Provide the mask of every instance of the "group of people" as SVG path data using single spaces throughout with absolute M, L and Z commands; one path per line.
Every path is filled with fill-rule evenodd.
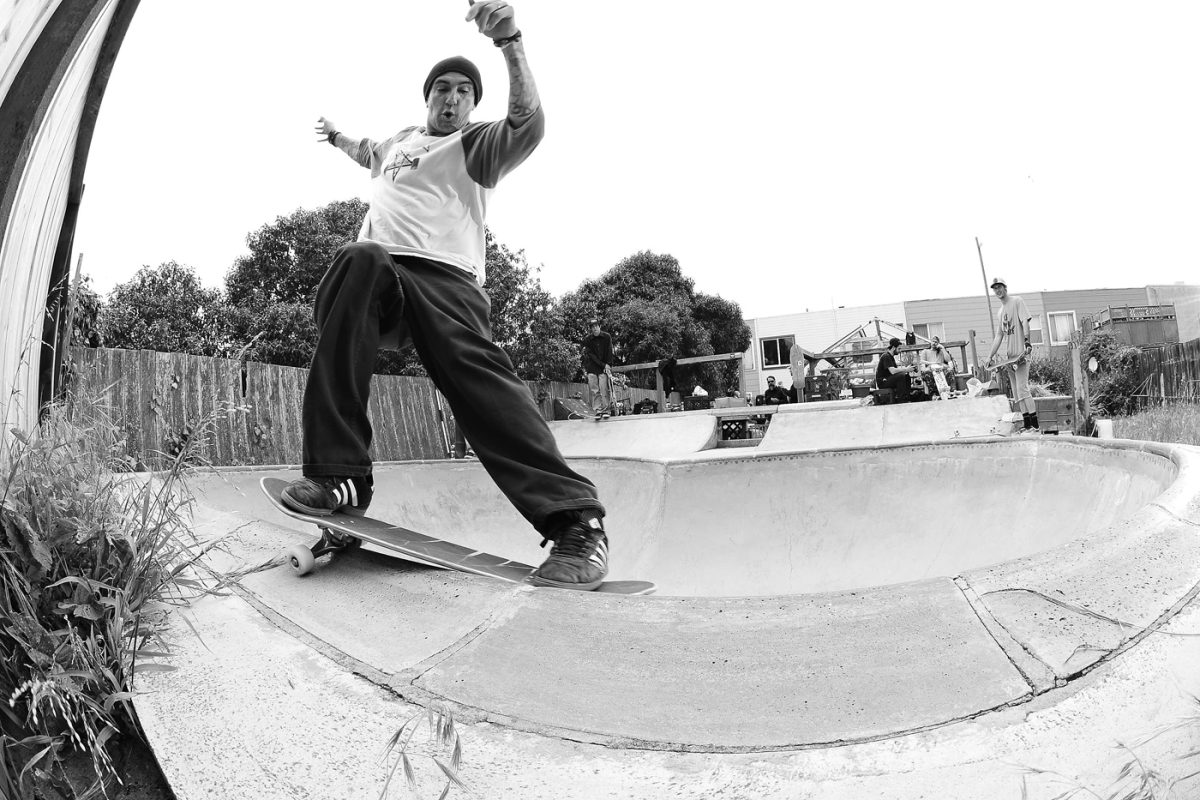
M 937 383 L 934 377 L 936 371 L 948 376 L 955 374 L 957 366 L 952 354 L 941 342 L 939 336 L 933 336 L 928 347 L 921 351 L 916 363 L 898 365 L 897 360 L 903 341 L 896 337 L 890 339 L 886 350 L 881 356 L 876 368 L 876 388 L 892 390 L 894 402 L 905 402 L 912 397 L 912 377 L 917 374 L 922 374 L 926 395 L 938 394 Z

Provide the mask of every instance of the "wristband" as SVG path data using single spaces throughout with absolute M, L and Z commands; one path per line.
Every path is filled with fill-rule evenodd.
M 501 48 L 511 43 L 520 41 L 523 37 L 519 30 L 512 35 L 513 36 L 499 39 L 494 39 L 493 42 L 494 46 Z
M 336 146 L 335 140 L 336 136 L 340 133 L 337 131 L 332 131 L 327 135 L 327 140 L 331 145 Z

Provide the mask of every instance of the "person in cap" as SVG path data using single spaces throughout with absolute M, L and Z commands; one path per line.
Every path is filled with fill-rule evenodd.
M 583 589 L 597 588 L 608 571 L 604 508 L 593 483 L 567 466 L 525 383 L 518 378 L 506 353 L 491 341 L 488 298 L 482 289 L 485 263 L 485 210 L 497 184 L 532 153 L 544 135 L 544 114 L 512 7 L 503 0 L 474 1 L 465 17 L 501 50 L 510 79 L 506 118 L 491 122 L 470 121 L 484 89 L 478 67 L 459 55 L 435 63 L 422 83 L 426 120 L 381 141 L 350 136 L 325 117 L 318 118 L 316 133 L 370 172 L 370 203 L 357 240 L 338 250 L 318 289 L 315 304 L 318 339 L 302 404 L 303 478 L 287 486 L 282 499 L 292 508 L 307 514 L 364 513 L 372 498 L 371 425 L 367 414 L 371 378 L 379 347 L 413 346 L 478 457 L 500 489 L 552 549 L 531 580 L 536 584 Z
M 590 335 L 583 341 L 582 364 L 588 385 L 592 411 L 598 418 L 610 417 L 612 408 L 612 378 L 611 367 L 613 356 L 611 336 L 602 330 L 598 319 L 593 317 L 588 320 Z
M 1029 388 L 1029 355 L 1033 352 L 1030 337 L 1030 322 L 1032 318 L 1022 298 L 1009 294 L 1006 280 L 998 277 L 991 282 L 991 289 L 1001 304 L 997 315 L 998 331 L 986 364 L 989 368 L 999 362 L 1004 362 L 1019 359 L 1008 368 L 1007 377 L 1010 396 L 1023 417 L 1024 433 L 1038 433 L 1036 405 Z M 1003 358 L 997 358 L 1002 349 L 1004 354 Z

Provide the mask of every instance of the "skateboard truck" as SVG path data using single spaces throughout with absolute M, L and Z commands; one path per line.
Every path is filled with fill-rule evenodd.
M 324 526 L 319 526 L 321 537 L 312 547 L 297 545 L 288 548 L 285 555 L 288 562 L 297 575 L 306 575 L 314 568 L 316 559 L 324 555 L 359 548 L 363 542 L 359 539 L 336 531 Z

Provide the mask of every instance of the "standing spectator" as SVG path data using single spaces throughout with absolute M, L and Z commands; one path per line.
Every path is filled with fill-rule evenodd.
M 611 336 L 602 330 L 598 319 L 592 318 L 589 323 L 591 333 L 583 344 L 583 368 L 587 378 L 592 411 L 599 418 L 607 417 L 611 414 L 612 398 L 611 372 L 612 354 Z
M 1032 317 L 1021 297 L 1008 294 L 1006 280 L 996 277 L 990 286 L 1001 304 L 998 314 L 998 334 L 986 364 L 990 367 L 997 361 L 997 354 L 1003 345 L 1005 355 L 1002 361 L 1020 358 L 1018 362 L 1011 365 L 1008 375 L 1010 396 L 1022 414 L 1024 423 L 1024 432 L 1038 433 L 1038 425 L 1035 402 L 1029 388 L 1029 365 L 1028 357 L 1032 350 L 1029 325 Z

